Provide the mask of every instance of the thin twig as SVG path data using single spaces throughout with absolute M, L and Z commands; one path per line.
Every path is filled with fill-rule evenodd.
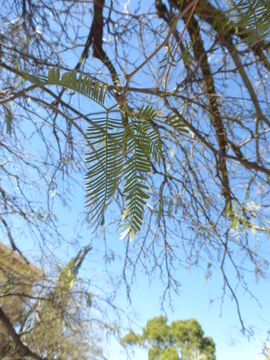
M 178 49 L 182 40 L 184 34 L 186 30 L 192 16 L 194 12 L 199 0 L 196 0 L 194 3 L 194 4 L 188 18 L 186 22 L 183 30 L 181 34 L 175 49 L 172 59 L 173 62 L 175 57 Z M 168 71 L 167 71 L 165 83 L 165 88 L 164 93 L 165 91 L 165 96 L 166 98 L 166 94 L 168 81 L 169 74 L 172 66 L 172 62 L 170 62 Z
M 168 44 L 171 35 L 174 31 L 178 21 L 195 5 L 198 1 L 199 0 L 193 0 L 183 11 L 179 13 L 179 14 L 173 22 L 171 27 L 170 28 L 166 37 L 162 43 L 138 66 L 135 70 L 129 74 L 125 75 L 126 80 L 126 84 L 125 89 L 128 89 L 129 84 L 132 77 L 137 73 L 155 56 L 162 48 Z
M 13 251 L 17 251 L 26 264 L 30 264 L 30 263 L 26 257 L 25 257 L 21 251 L 17 246 L 11 233 L 10 227 L 8 225 L 5 219 L 0 215 L 0 220 L 3 224 L 7 232 L 8 237 Z

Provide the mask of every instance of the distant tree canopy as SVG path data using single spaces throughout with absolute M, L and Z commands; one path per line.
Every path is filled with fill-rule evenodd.
M 148 321 L 141 335 L 137 335 L 132 331 L 122 338 L 122 344 L 127 345 L 138 345 L 148 348 L 148 359 L 151 360 L 203 360 L 215 360 L 215 345 L 213 339 L 210 337 L 204 337 L 204 333 L 199 323 L 195 319 L 185 320 L 177 320 L 168 325 L 166 317 L 160 316 L 161 317 L 156 317 Z

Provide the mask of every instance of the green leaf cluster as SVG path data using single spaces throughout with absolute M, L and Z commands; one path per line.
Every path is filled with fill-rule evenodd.
M 239 30 L 241 34 L 246 35 L 246 40 L 251 46 L 265 39 L 269 36 L 270 22 L 270 0 L 241 0 L 233 4 L 232 8 L 236 13 L 236 19 L 237 19 L 235 24 Z

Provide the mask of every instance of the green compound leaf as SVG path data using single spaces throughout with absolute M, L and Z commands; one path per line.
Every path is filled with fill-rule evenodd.
M 269 36 L 270 32 L 270 0 L 240 0 L 233 5 L 232 8 L 236 15 L 236 20 L 235 24 L 238 29 L 240 33 L 247 36 L 246 41 L 249 45 L 254 45 L 259 42 L 265 40 Z
M 68 89 L 73 90 L 84 95 L 93 100 L 100 105 L 103 106 L 105 101 L 107 89 L 106 85 L 102 83 L 98 80 L 94 78 L 87 74 L 85 75 L 77 72 L 76 70 L 65 72 L 61 76 L 59 67 L 52 67 L 48 72 L 48 76 L 37 76 L 28 74 L 24 72 L 21 73 L 22 77 L 27 80 L 31 82 L 40 86 L 49 85 L 58 85 Z
M 13 117 L 12 112 L 12 108 L 10 103 L 7 103 L 9 104 L 3 106 L 4 110 L 4 115 L 6 126 L 6 130 L 9 135 L 11 134 L 12 128 L 12 123 Z
M 87 185 L 86 183 L 87 195 L 87 204 L 90 210 L 90 216 L 92 221 L 96 220 L 101 226 L 104 222 L 104 213 L 114 194 L 119 184 L 121 178 L 124 161 L 123 143 L 124 129 L 120 119 L 109 117 L 109 113 L 107 111 L 105 118 L 94 119 L 97 126 L 91 125 L 87 131 L 87 136 L 88 142 L 91 146 L 91 150 L 87 155 L 86 161 L 89 170 L 86 175 Z
M 152 156 L 158 161 L 162 154 L 162 144 L 160 140 L 159 134 L 153 123 L 153 122 L 157 115 L 156 111 L 150 106 L 141 107 L 138 112 L 131 112 L 129 126 L 126 130 L 125 135 L 126 138 L 125 143 L 128 155 L 123 169 L 125 181 L 124 191 L 125 197 L 125 209 L 122 215 L 122 220 L 124 220 L 124 224 L 122 226 L 126 228 L 121 235 L 121 239 L 128 235 L 130 240 L 133 240 L 137 232 L 139 232 L 143 223 L 143 217 L 146 200 L 150 198 L 148 194 L 149 188 L 145 183 L 147 174 L 150 172 L 151 168 L 150 160 Z
M 169 118 L 165 121 L 166 125 L 170 126 L 171 127 L 179 133 L 188 133 L 189 131 L 186 127 L 186 126 L 182 120 L 181 115 L 182 114 L 177 115 L 177 114 L 170 116 L 170 118 Z

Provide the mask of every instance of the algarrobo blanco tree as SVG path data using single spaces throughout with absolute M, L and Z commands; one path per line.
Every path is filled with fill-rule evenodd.
M 28 223 L 39 240 L 48 241 L 41 228 L 50 229 L 61 238 L 54 217 L 53 202 L 49 199 L 43 209 L 32 206 L 36 202 L 42 202 L 30 188 L 43 186 L 50 195 L 56 189 L 65 201 L 65 191 L 60 190 L 58 176 L 63 175 L 67 185 L 74 167 L 84 171 L 82 153 L 87 152 L 88 179 L 87 188 L 91 219 L 107 226 L 106 211 L 113 200 L 120 207 L 125 226 L 124 235 L 137 236 L 133 243 L 127 236 L 124 278 L 128 283 L 127 273 L 133 274 L 140 262 L 147 271 L 152 267 L 160 269 L 162 276 L 167 277 L 167 288 L 177 288 L 177 283 L 173 277 L 173 264 L 197 264 L 207 257 L 205 265 L 210 277 L 212 268 L 220 268 L 224 282 L 224 291 L 228 289 L 236 302 L 238 313 L 244 329 L 234 285 L 227 273 L 228 266 L 234 270 L 237 281 L 247 289 L 242 262 L 248 260 L 247 271 L 254 271 L 256 276 L 264 275 L 268 266 L 263 250 L 269 229 L 267 214 L 269 207 L 269 107 L 267 94 L 269 70 L 267 28 L 268 5 L 263 1 L 254 1 L 250 9 L 245 1 L 233 2 L 229 8 L 225 2 L 218 5 L 208 1 L 153 1 L 127 11 L 116 4 L 108 4 L 104 1 L 84 2 L 64 2 L 57 5 L 45 1 L 26 3 L 10 12 L 5 8 L 2 15 L 1 51 L 2 81 L 1 103 L 4 117 L 1 145 L 2 157 L 8 160 L 1 165 L 2 226 L 12 240 L 9 224 L 17 217 Z M 102 113 L 89 112 L 78 104 L 65 88 L 85 94 L 104 108 Z M 31 126 L 35 139 L 39 139 L 44 153 L 40 158 L 31 154 L 22 140 L 30 137 L 26 124 Z M 70 54 L 79 59 L 70 73 Z M 90 61 L 90 47 L 98 62 Z M 131 42 L 141 45 L 132 49 Z M 88 146 L 81 146 L 83 138 Z M 59 68 L 65 73 L 61 78 Z M 21 76 L 31 82 L 21 81 Z M 102 77 L 98 65 L 102 65 Z M 34 174 L 29 182 L 29 173 Z

